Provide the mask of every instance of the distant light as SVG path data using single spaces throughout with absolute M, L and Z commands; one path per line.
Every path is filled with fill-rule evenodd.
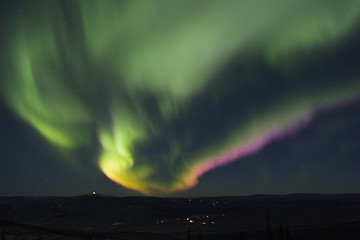
M 202 222 L 203 226 L 204 225 L 208 224 L 206 222 Z
M 97 193 L 94 191 L 93 190 L 92 195 L 95 195 Z
M 191 223 L 193 223 L 193 220 L 188 221 Z

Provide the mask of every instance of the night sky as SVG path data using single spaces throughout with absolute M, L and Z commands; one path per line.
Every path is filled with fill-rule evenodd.
M 95 192 L 120 196 L 137 195 L 172 196 L 203 196 L 304 193 L 359 193 L 360 185 L 360 2 L 356 0 L 291 0 L 260 1 L 256 0 L 194 1 L 156 0 L 152 1 L 84 0 L 0 0 L 0 154 L 0 195 L 77 195 Z

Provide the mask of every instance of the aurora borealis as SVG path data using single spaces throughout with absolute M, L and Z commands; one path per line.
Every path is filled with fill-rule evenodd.
M 36 130 L 31 133 L 44 139 L 38 146 L 50 148 L 63 162 L 80 169 L 87 165 L 96 166 L 90 171 L 102 171 L 108 178 L 125 187 L 149 195 L 161 195 L 191 188 L 211 170 L 261 153 L 269 144 L 295 137 L 308 129 L 325 114 L 336 113 L 348 108 L 358 109 L 360 96 L 359 46 L 360 4 L 358 0 L 333 1 L 282 0 L 268 1 L 232 0 L 221 2 L 213 0 L 205 1 L 116 1 L 74 0 L 56 1 L 39 0 L 35 1 L 1 1 L 1 63 L 0 84 L 3 104 L 25 125 Z M 333 138 L 348 129 L 358 129 L 359 113 L 352 111 L 350 120 L 328 132 Z M 310 136 L 306 141 L 318 141 Z

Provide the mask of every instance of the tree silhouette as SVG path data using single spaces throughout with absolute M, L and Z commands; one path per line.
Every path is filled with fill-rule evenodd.
M 0 225 L 0 240 L 5 240 L 5 233 L 2 227 Z
M 187 236 L 187 240 L 191 240 L 191 228 L 189 228 Z
M 290 232 L 288 226 L 286 229 L 286 240 L 292 240 L 293 239 Z
M 199 231 L 198 233 L 197 240 L 203 240 L 203 238 L 201 232 Z
M 285 240 L 284 231 L 282 223 L 280 221 L 279 226 L 279 240 Z
M 267 240 L 274 240 L 272 227 L 271 218 L 269 214 L 269 212 L 266 216 L 267 228 Z

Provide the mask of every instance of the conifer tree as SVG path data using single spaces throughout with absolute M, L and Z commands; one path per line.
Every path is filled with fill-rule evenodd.
M 199 230 L 197 240 L 203 240 L 203 238 L 201 232 Z
M 272 227 L 271 218 L 269 214 L 266 215 L 267 227 L 267 240 L 274 240 Z
M 289 230 L 289 228 L 286 228 L 286 240 L 292 240 L 293 239 Z
M 279 240 L 285 240 L 284 232 L 282 223 L 280 221 L 279 226 Z
M 191 240 L 191 228 L 189 228 L 187 236 L 187 240 Z

